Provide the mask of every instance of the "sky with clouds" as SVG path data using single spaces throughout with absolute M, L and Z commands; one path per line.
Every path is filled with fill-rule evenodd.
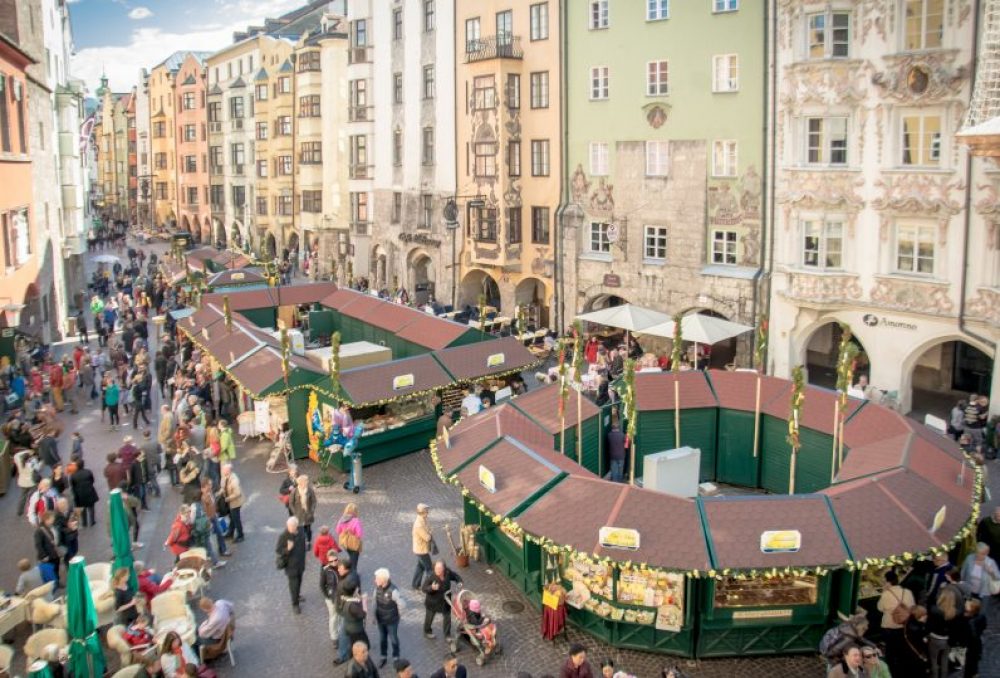
M 75 52 L 72 62 L 73 75 L 85 81 L 92 95 L 99 85 L 101 74 L 106 73 L 113 91 L 125 92 L 138 82 L 140 68 L 150 69 L 177 50 L 216 51 L 231 43 L 233 32 L 261 22 L 266 17 L 276 17 L 304 4 L 307 0 L 69 0 Z

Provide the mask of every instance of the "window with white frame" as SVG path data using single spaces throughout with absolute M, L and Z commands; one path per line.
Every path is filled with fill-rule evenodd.
M 913 111 L 905 113 L 900 118 L 900 135 L 901 165 L 906 166 L 936 167 L 941 165 L 942 119 L 939 114 L 932 112 Z
M 843 236 L 844 226 L 842 220 L 830 218 L 813 218 L 802 220 L 802 263 L 804 267 L 823 270 L 828 269 L 835 270 L 843 268 Z
M 530 23 L 530 40 L 535 41 L 548 39 L 549 35 L 549 8 L 547 2 L 530 5 L 529 15 Z
M 593 176 L 607 176 L 609 173 L 609 147 L 607 142 L 591 142 L 589 145 L 589 154 L 590 174 Z
M 465 36 L 466 42 L 466 52 L 471 54 L 480 50 L 481 25 L 479 17 L 474 17 L 466 20 L 465 26 L 466 28 Z
M 549 140 L 531 140 L 531 160 L 532 176 L 549 176 L 550 172 L 550 147 Z
M 916 50 L 940 48 L 943 42 L 945 0 L 905 0 L 905 30 L 904 49 L 909 50 Z
M 845 58 L 849 56 L 850 25 L 850 12 L 833 12 L 827 11 L 809 14 L 807 18 L 807 54 L 809 59 Z
M 713 12 L 717 13 L 737 11 L 739 7 L 739 0 L 712 0 L 713 6 Z
M 713 264 L 734 265 L 737 263 L 737 250 L 738 236 L 736 230 L 716 229 L 712 233 L 712 248 L 711 255 Z
M 532 72 L 530 75 L 530 103 L 532 109 L 548 108 L 549 104 L 549 75 L 548 71 L 542 71 L 540 72 Z
M 896 224 L 895 263 L 895 272 L 929 275 L 933 275 L 935 266 L 935 242 L 937 226 L 932 224 L 905 222 Z
M 591 89 L 590 100 L 599 100 L 608 99 L 609 95 L 609 68 L 605 66 L 591 67 Z
M 713 55 L 713 82 L 712 86 L 714 92 L 734 92 L 739 90 L 739 66 L 737 54 Z
M 669 141 L 647 141 L 645 150 L 646 152 L 646 176 L 666 176 L 668 173 L 669 157 Z
M 738 155 L 737 142 L 734 140 L 715 140 L 713 143 L 712 174 L 716 177 L 733 177 L 737 176 L 737 167 Z
M 591 0 L 590 5 L 589 26 L 591 30 L 598 29 L 604 29 L 609 27 L 609 0 Z
M 602 222 L 590 222 L 589 235 L 587 242 L 587 250 L 592 253 L 599 254 L 609 254 L 611 244 L 609 238 L 609 234 L 610 224 Z
M 669 94 L 669 79 L 668 81 L 669 68 L 667 59 L 647 62 L 647 70 L 646 74 L 647 88 L 647 96 L 662 96 Z
M 805 130 L 806 139 L 805 148 L 805 163 L 810 165 L 831 166 L 846 166 L 848 161 L 847 144 L 847 136 L 848 126 L 847 117 L 811 117 L 806 119 Z
M 669 18 L 669 0 L 647 0 L 646 19 L 649 21 L 663 20 Z
M 666 261 L 667 255 L 667 240 L 668 230 L 665 226 L 647 225 L 645 227 L 644 252 L 644 258 L 648 260 L 654 260 L 658 262 Z

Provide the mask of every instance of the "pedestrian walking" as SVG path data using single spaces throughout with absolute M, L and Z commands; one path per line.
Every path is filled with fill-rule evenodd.
M 287 519 L 285 531 L 279 536 L 276 546 L 276 562 L 278 569 L 284 570 L 288 583 L 292 607 L 296 614 L 301 614 L 300 604 L 305 601 L 300 593 L 307 552 L 303 531 L 299 529 L 298 519 L 293 516 Z
M 221 470 L 222 478 L 220 493 L 228 506 L 229 516 L 229 524 L 226 534 L 226 538 L 233 539 L 236 544 L 244 541 L 244 530 L 241 518 L 241 510 L 244 500 L 239 478 L 233 471 L 231 463 L 224 463 Z
M 363 543 L 363 527 L 359 518 L 357 504 L 353 503 L 348 503 L 336 527 L 337 538 L 340 547 L 350 555 L 353 571 L 358 572 L 358 562 Z
M 118 431 L 119 422 L 119 412 L 120 390 L 114 378 L 109 376 L 107 384 L 104 391 L 104 404 L 109 416 L 110 431 Z
M 57 546 L 57 537 L 55 531 L 55 513 L 51 510 L 46 510 L 41 515 L 34 534 L 34 542 L 37 560 L 43 572 L 43 578 L 47 581 L 55 581 L 57 589 L 59 586 L 59 568 L 60 558 Z
M 361 640 L 354 642 L 351 649 L 352 657 L 345 674 L 346 678 L 379 678 L 379 673 L 369 655 L 368 644 Z
M 436 615 L 441 614 L 443 618 L 443 632 L 446 640 L 451 641 L 451 617 L 449 605 L 445 597 L 446 593 L 450 591 L 453 585 L 462 585 L 462 578 L 447 567 L 442 559 L 434 563 L 432 573 L 425 579 L 422 589 L 425 595 L 425 615 L 423 629 L 425 637 L 431 639 L 436 638 L 431 628 Z
M 337 641 L 337 657 L 334 662 L 335 665 L 341 664 L 347 661 L 350 654 L 351 642 L 347 627 L 347 606 L 351 600 L 360 590 L 360 580 L 357 572 L 349 555 L 345 553 L 339 555 L 337 569 L 338 577 L 337 592 L 334 604 L 339 620 L 340 626 Z
M 405 609 L 405 603 L 397 587 L 392 583 L 390 572 L 387 568 L 378 568 L 374 574 L 375 585 L 372 598 L 374 614 L 379 634 L 380 661 L 378 665 L 380 669 L 386 665 L 388 656 L 387 650 L 390 640 L 392 648 L 392 657 L 394 661 L 400 659 L 400 651 L 398 629 L 402 611 Z
M 172 523 L 170 532 L 166 541 L 164 547 L 169 549 L 174 556 L 175 564 L 181 554 L 188 550 L 191 540 L 191 531 L 189 523 L 189 513 L 187 505 L 182 505 L 179 509 Z
M 610 465 L 610 479 L 614 482 L 623 482 L 626 456 L 626 438 L 624 434 L 621 430 L 617 421 L 612 420 L 611 428 L 606 435 Z
M 39 463 L 35 451 L 29 448 L 18 451 L 14 456 L 14 461 L 17 472 L 17 484 L 20 490 L 20 496 L 18 502 L 17 517 L 23 516 L 29 498 L 34 491 L 36 484 L 36 477 L 40 479 L 38 472 Z
M 419 589 L 424 581 L 425 576 L 431 572 L 432 568 L 431 556 L 436 554 L 437 549 L 434 540 L 433 534 L 428 520 L 429 508 L 427 504 L 419 503 L 416 510 L 417 514 L 412 527 L 412 550 L 417 559 L 416 568 L 411 583 L 412 589 Z
M 291 495 L 296 486 L 297 470 L 297 465 L 290 464 L 287 470 L 287 475 L 282 480 L 278 494 L 279 501 L 285 506 L 289 516 L 292 516 Z
M 464 666 L 460 664 L 455 654 L 450 652 L 444 655 L 441 668 L 431 674 L 431 678 L 467 678 L 467 670 Z
M 95 506 L 99 499 L 95 486 L 95 480 L 93 472 L 86 468 L 83 457 L 78 457 L 73 460 L 77 466 L 70 478 L 70 482 L 75 507 L 80 514 L 82 526 L 86 527 L 96 525 Z
M 328 625 L 329 636 L 332 642 L 337 643 L 341 631 L 342 621 L 336 609 L 337 594 L 339 579 L 339 553 L 331 548 L 326 555 L 326 563 L 320 568 L 320 589 L 327 607 L 329 616 Z
M 322 525 L 320 528 L 312 549 L 313 555 L 319 560 L 321 568 L 327 564 L 328 554 L 331 550 L 335 553 L 339 551 L 338 547 L 335 540 L 331 534 L 328 526 Z
M 80 309 L 76 316 L 76 328 L 79 338 L 80 344 L 89 344 L 89 340 L 88 329 L 83 309 Z
M 223 462 L 230 462 L 236 459 L 236 451 L 235 442 L 232 430 L 227 420 L 221 418 L 218 423 L 220 448 L 220 460 Z
M 312 528 L 317 500 L 313 488 L 307 475 L 303 474 L 297 477 L 295 490 L 291 494 L 289 506 L 293 516 L 299 519 L 299 524 L 305 533 L 307 549 L 312 547 Z

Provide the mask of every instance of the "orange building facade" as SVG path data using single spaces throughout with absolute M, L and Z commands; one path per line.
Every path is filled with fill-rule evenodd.
M 39 297 L 36 282 L 39 268 L 37 253 L 33 251 L 35 217 L 32 204 L 32 160 L 29 138 L 28 104 L 25 68 L 35 61 L 0 33 L 0 187 L 0 228 L 2 235 L 0 246 L 0 260 L 3 264 L 3 284 L 0 288 L 0 327 L 24 326 L 40 320 L 41 316 L 35 312 Z
M 212 235 L 209 187 L 206 91 L 207 76 L 204 61 L 192 53 L 188 52 L 175 77 L 175 124 L 177 187 L 177 208 L 180 229 L 192 232 L 201 242 L 212 243 Z

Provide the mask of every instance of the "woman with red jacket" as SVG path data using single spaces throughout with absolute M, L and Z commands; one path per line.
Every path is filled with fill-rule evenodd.
M 172 524 L 168 538 L 164 545 L 167 549 L 168 547 L 174 555 L 176 562 L 181 554 L 188 550 L 191 537 L 191 530 L 188 521 L 188 510 L 186 506 L 182 506 L 179 510 Z

